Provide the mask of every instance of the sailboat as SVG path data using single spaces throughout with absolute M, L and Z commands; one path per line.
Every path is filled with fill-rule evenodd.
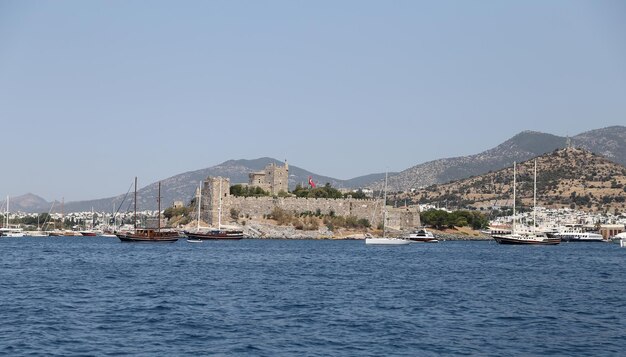
M 498 244 L 525 245 L 555 245 L 560 243 L 560 238 L 549 238 L 546 233 L 537 231 L 536 226 L 536 180 L 537 164 L 535 159 L 534 176 L 533 220 L 533 228 L 531 232 L 521 233 L 516 233 L 516 222 L 515 218 L 516 212 L 516 163 L 514 162 L 513 198 L 513 216 L 512 229 L 510 234 L 494 235 L 492 237 Z
M 183 231 L 188 238 L 188 241 L 198 242 L 196 240 L 241 240 L 243 237 L 243 231 L 239 230 L 222 229 L 221 224 L 222 202 L 222 181 L 220 176 L 219 183 L 219 193 L 218 216 L 218 228 L 205 231 L 201 230 L 199 224 L 200 220 L 201 200 L 201 188 L 198 200 L 197 227 L 195 232 L 187 231 Z
M 387 183 L 387 171 L 385 177 L 384 195 L 383 202 L 383 233 L 382 237 L 368 237 L 364 240 L 366 245 L 406 245 L 411 243 L 411 241 L 406 239 L 387 237 L 385 236 L 386 230 L 386 226 L 387 210 L 386 205 Z
M 179 238 L 179 233 L 175 231 L 161 231 L 161 183 L 158 184 L 158 210 L 157 229 L 150 229 L 146 228 L 140 229 L 137 228 L 137 179 L 135 176 L 134 210 L 134 232 L 129 232 L 116 234 L 121 242 L 150 243 L 171 243 L 176 242 Z
M 0 229 L 0 236 L 7 237 L 24 237 L 24 233 L 22 229 L 23 228 L 14 227 L 12 228 L 9 223 L 9 196 L 7 196 L 6 203 L 5 223 L 3 227 L 1 228 Z

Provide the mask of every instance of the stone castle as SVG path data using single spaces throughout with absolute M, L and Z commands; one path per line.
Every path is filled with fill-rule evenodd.
M 265 167 L 263 171 L 255 172 L 249 174 L 249 179 L 248 186 L 257 186 L 273 195 L 277 195 L 280 191 L 288 192 L 288 171 L 289 171 L 287 162 L 285 162 L 284 166 L 280 167 L 274 163 L 271 163 Z
M 282 167 L 271 163 L 262 171 L 249 174 L 248 186 L 258 186 L 269 192 L 273 196 L 257 197 L 238 197 L 230 194 L 230 179 L 219 177 L 207 177 L 202 186 L 202 215 L 201 219 L 211 226 L 217 227 L 221 223 L 232 221 L 231 212 L 236 212 L 239 217 L 245 217 L 252 220 L 264 218 L 272 212 L 275 207 L 296 213 L 320 211 L 323 215 L 333 213 L 338 216 L 353 216 L 368 219 L 374 228 L 382 222 L 382 200 L 370 199 L 354 199 L 350 198 L 340 199 L 281 197 L 276 196 L 280 191 L 288 192 L 288 166 L 286 162 Z M 387 220 L 386 225 L 391 228 L 405 230 L 420 226 L 419 210 L 417 206 L 400 207 L 396 208 L 387 205 Z

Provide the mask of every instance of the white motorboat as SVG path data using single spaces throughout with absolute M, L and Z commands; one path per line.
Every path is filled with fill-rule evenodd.
M 422 228 L 422 229 L 415 230 L 415 231 L 407 235 L 404 239 L 408 240 L 412 242 L 438 243 L 438 241 L 432 232 Z

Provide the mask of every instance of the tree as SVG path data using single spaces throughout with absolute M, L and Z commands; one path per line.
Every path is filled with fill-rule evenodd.
M 270 193 L 257 186 L 246 186 L 239 184 L 237 184 L 230 187 L 230 194 L 234 196 L 241 197 L 255 197 L 270 196 Z
M 346 198 L 351 197 L 355 199 L 366 199 L 367 197 L 364 192 L 360 189 L 359 190 L 345 193 L 344 196 Z
M 231 217 L 236 223 L 239 217 L 240 212 L 236 209 L 235 208 L 231 208 L 230 211 L 230 215 Z

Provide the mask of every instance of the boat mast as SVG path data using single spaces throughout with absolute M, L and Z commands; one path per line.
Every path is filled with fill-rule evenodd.
M 117 232 L 116 231 L 116 218 L 115 205 L 115 201 L 112 201 L 112 207 L 113 229 L 113 233 Z
M 158 187 L 158 198 L 157 200 L 158 204 L 158 208 L 157 227 L 157 231 L 160 232 L 161 226 L 161 183 L 159 180 Z
M 218 230 L 221 230 L 221 220 L 222 202 L 222 179 L 220 176 L 219 181 L 219 195 L 218 214 Z
M 201 204 L 202 190 L 202 179 L 199 186 L 199 190 L 197 202 L 198 207 L 197 222 L 197 231 L 199 231 L 200 225 Z
M 514 162 L 514 172 L 513 191 L 513 215 L 512 230 L 512 234 L 515 234 L 516 222 L 516 162 Z
M 386 228 L 386 222 L 387 210 L 386 206 L 387 188 L 387 171 L 385 174 L 385 182 L 383 200 L 383 224 L 382 222 L 383 230 L 383 238 L 385 238 Z
M 5 219 L 6 223 L 5 227 L 8 228 L 9 224 L 9 196 L 7 196 L 6 205 L 6 215 Z
M 137 177 L 135 177 L 134 186 L 134 228 L 136 234 L 137 226 Z
M 537 161 L 535 158 L 534 163 L 534 188 L 533 207 L 533 232 L 535 232 L 536 228 L 536 203 L 537 183 Z

